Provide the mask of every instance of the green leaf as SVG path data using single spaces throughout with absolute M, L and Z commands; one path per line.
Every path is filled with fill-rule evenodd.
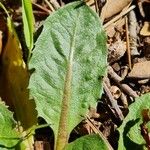
M 8 109 L 2 101 L 0 99 L 0 149 L 2 149 L 2 145 L 4 147 L 11 148 L 9 147 L 14 147 L 20 140 L 18 132 L 15 129 L 16 123 L 14 119 L 13 118 L 13 113 L 8 110 Z
M 122 124 L 118 129 L 120 134 L 118 150 L 126 150 L 131 149 L 133 148 L 137 150 L 141 150 L 144 149 L 145 145 L 144 147 L 145 142 L 141 134 L 140 124 L 142 124 L 142 115 L 141 113 L 143 109 L 149 109 L 150 107 L 150 93 L 148 93 L 136 99 L 134 103 L 130 105 L 129 110 L 129 112 L 127 116 L 124 120 Z M 150 130 L 150 126 L 148 126 L 149 128 Z
M 34 18 L 32 8 L 31 0 L 22 0 L 22 12 L 23 22 L 24 34 L 26 43 L 29 50 L 28 54 L 28 58 L 30 58 L 31 54 L 31 51 L 33 47 L 33 41 L 34 25 Z
M 79 138 L 73 142 L 70 143 L 66 145 L 67 146 L 63 149 L 65 150 L 109 150 L 109 149 L 106 143 L 102 140 L 100 136 L 96 134 L 91 134 L 93 135 L 87 135 L 80 138 Z
M 30 82 L 29 86 L 31 95 L 35 100 L 37 108 L 38 115 L 44 118 L 51 126 L 53 130 L 55 135 L 55 139 L 62 139 L 60 146 L 66 143 L 70 133 L 76 125 L 77 125 L 83 120 L 85 115 L 87 114 L 90 107 L 96 107 L 97 99 L 101 96 L 102 90 L 102 76 L 105 75 L 107 63 L 106 58 L 107 54 L 106 45 L 106 39 L 105 34 L 103 30 L 98 16 L 87 6 L 81 2 L 75 2 L 65 6 L 54 13 L 50 16 L 48 18 L 44 24 L 43 30 L 35 45 L 35 48 L 33 52 L 33 55 L 29 64 L 29 68 L 35 68 L 35 72 L 31 75 Z

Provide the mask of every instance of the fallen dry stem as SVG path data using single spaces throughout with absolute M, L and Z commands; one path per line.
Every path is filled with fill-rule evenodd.
M 128 9 L 123 11 L 111 20 L 103 25 L 104 28 L 106 28 L 113 23 L 119 19 L 123 16 L 125 15 L 136 7 L 137 6 L 133 5 L 132 6 L 128 8 Z
M 132 68 L 131 61 L 131 54 L 130 45 L 129 36 L 128 23 L 128 19 L 126 15 L 125 17 L 125 21 L 126 35 L 126 42 L 127 52 L 128 60 L 129 68 L 131 69 Z
M 45 2 L 48 6 L 53 13 L 55 10 L 51 3 L 47 0 L 44 0 Z
M 42 10 L 49 14 L 51 13 L 51 11 L 44 7 L 38 4 L 32 2 L 33 5 Z
M 136 15 L 134 11 L 135 10 L 133 10 L 129 12 L 129 17 L 128 15 L 129 19 L 129 32 L 130 42 L 131 56 L 138 55 L 139 55 L 139 53 L 137 49 L 137 44 L 138 46 L 137 41 L 138 37 L 137 32 L 137 28 L 138 24 L 137 26 L 137 20 Z
M 108 66 L 108 73 L 112 79 L 116 82 L 121 82 L 123 80 L 118 74 L 117 76 L 117 72 L 116 74 L 111 66 Z
M 144 16 L 145 18 L 145 13 L 143 7 L 143 3 L 150 3 L 150 0 L 137 0 L 138 5 L 140 12 L 143 18 Z
M 59 8 L 60 8 L 60 6 L 57 0 L 50 0 L 50 2 L 56 10 Z
M 121 121 L 125 118 L 124 117 L 121 110 L 120 109 L 117 103 L 117 102 L 113 97 L 113 96 L 110 91 L 105 82 L 103 82 L 103 86 L 107 96 L 108 96 L 108 97 L 110 101 L 111 105 L 115 111 L 116 115 L 118 116 Z
M 139 97 L 136 92 L 132 89 L 126 84 L 122 84 L 121 81 L 123 80 L 120 76 L 116 74 L 111 66 L 108 66 L 108 73 L 110 77 L 111 78 L 112 78 L 123 91 L 130 96 L 134 98 Z
M 128 108 L 128 103 L 126 95 L 122 92 L 121 96 L 120 97 L 121 100 L 123 104 L 124 108 Z

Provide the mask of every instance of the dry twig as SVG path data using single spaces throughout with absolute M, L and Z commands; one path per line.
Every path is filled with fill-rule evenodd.
M 127 50 L 128 60 L 129 68 L 131 69 L 132 68 L 131 63 L 131 55 L 130 46 L 129 37 L 128 24 L 128 19 L 126 15 L 125 20 L 126 34 L 126 42 Z
M 123 80 L 120 76 L 116 74 L 111 66 L 108 66 L 108 72 L 109 76 L 113 79 L 122 90 L 130 96 L 134 98 L 139 97 L 135 91 L 132 90 L 134 89 L 132 89 L 126 84 L 122 84 L 121 81 Z
M 45 0 L 45 2 L 48 6 L 53 13 L 55 10 L 54 8 L 48 0 Z
M 136 7 L 137 6 L 133 5 L 130 7 L 126 10 L 125 10 L 111 20 L 105 24 L 104 25 L 103 27 L 106 28 L 113 23 L 123 16 L 125 15 Z
M 32 2 L 33 5 L 48 13 L 49 15 L 51 12 L 51 11 L 44 7 L 38 4 Z
M 52 0 L 48 1 L 49 0 L 44 0 L 49 7 L 52 11 L 57 10 L 59 7 L 60 9 L 60 5 L 59 4 L 56 0 Z M 53 9 L 54 10 L 52 10 L 52 9 Z
M 129 29 L 130 43 L 131 55 L 139 55 L 139 53 L 137 49 L 137 21 L 136 16 L 134 10 L 133 10 L 129 12 Z
M 126 95 L 122 92 L 121 96 L 120 97 L 121 100 L 123 104 L 124 108 L 128 108 L 128 103 Z
M 124 117 L 121 110 L 120 109 L 117 103 L 117 102 L 113 97 L 110 91 L 105 82 L 103 82 L 103 86 L 106 93 L 109 99 L 112 106 L 115 111 L 116 114 L 122 122 L 123 118 L 124 120 Z
M 150 3 L 150 0 L 137 0 L 139 9 L 142 16 L 145 17 L 145 13 L 143 9 L 143 3 Z

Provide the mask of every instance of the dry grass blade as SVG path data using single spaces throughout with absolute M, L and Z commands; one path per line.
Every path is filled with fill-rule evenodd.
M 32 2 L 33 6 L 34 4 L 35 6 L 49 14 L 51 13 L 51 11 L 44 7 L 43 7 L 40 5 Z
M 59 3 L 55 0 L 49 0 L 51 1 L 45 0 L 44 0 L 45 2 L 49 7 L 52 11 L 57 10 L 59 7 L 60 9 L 60 7 Z
M 48 6 L 53 13 L 55 10 L 54 8 L 48 0 L 44 0 L 45 2 Z

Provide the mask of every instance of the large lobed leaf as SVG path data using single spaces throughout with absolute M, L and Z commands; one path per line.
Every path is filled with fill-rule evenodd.
M 142 117 L 142 113 L 143 109 L 150 109 L 150 93 L 148 93 L 136 99 L 134 103 L 130 105 L 129 109 L 129 113 L 125 119 L 124 118 L 123 124 L 119 127 L 118 131 L 119 130 L 120 135 L 119 139 L 119 143 L 118 150 L 126 150 L 134 148 L 134 149 L 139 150 L 145 149 L 145 142 L 141 134 L 140 124 L 144 123 L 143 122 Z M 147 127 L 150 129 L 150 126 Z
M 65 6 L 57 11 L 47 18 L 44 24 L 44 28 L 35 45 L 35 48 L 33 52 L 33 55 L 29 64 L 30 69 L 35 68 L 35 72 L 31 75 L 29 87 L 30 89 L 31 95 L 35 100 L 36 104 L 36 108 L 39 116 L 44 118 L 51 126 L 54 132 L 56 140 L 60 127 L 64 132 L 67 128 L 68 135 L 77 124 L 82 120 L 83 120 L 85 115 L 88 111 L 89 107 L 95 107 L 97 100 L 100 96 L 102 92 L 102 78 L 99 78 L 105 75 L 106 65 L 106 57 L 107 53 L 106 48 L 106 38 L 100 22 L 98 16 L 87 6 L 82 2 L 75 2 Z M 61 121 L 65 119 L 65 122 Z

